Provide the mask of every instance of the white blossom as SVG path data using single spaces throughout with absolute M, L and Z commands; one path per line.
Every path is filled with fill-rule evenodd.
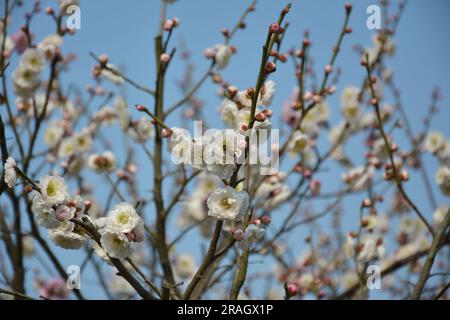
M 41 50 L 32 48 L 28 48 L 22 55 L 20 61 L 20 66 L 23 68 L 35 73 L 39 73 L 40 72 L 44 69 L 45 65 L 45 58 L 44 54 Z
M 215 58 L 216 64 L 219 69 L 224 69 L 228 64 L 229 60 L 231 56 L 231 52 L 230 47 L 224 44 L 219 44 L 215 46 Z
M 235 102 L 231 100 L 227 99 L 224 99 L 219 107 L 221 118 L 227 125 L 230 128 L 235 128 L 237 127 L 236 122 L 237 124 L 238 111 L 239 111 Z
M 177 256 L 175 260 L 175 268 L 178 276 L 185 279 L 190 277 L 195 273 L 195 269 L 196 265 L 194 257 L 192 255 L 184 253 Z
M 148 116 L 143 116 L 142 118 L 135 123 L 128 129 L 127 134 L 135 141 L 139 143 L 143 143 L 154 136 L 154 125 Z
M 89 156 L 88 160 L 88 164 L 89 168 L 96 172 L 112 172 L 116 167 L 116 159 L 114 155 L 111 151 L 105 151 L 104 153 L 100 154 L 93 154 Z
M 267 80 L 261 88 L 258 99 L 258 105 L 270 106 L 272 104 L 272 100 L 275 92 L 275 82 L 271 80 Z
M 19 67 L 15 69 L 12 75 L 13 81 L 16 86 L 20 89 L 22 89 L 32 91 L 36 89 L 39 85 L 40 81 L 40 77 L 39 73 L 33 72 L 32 70 L 22 67 L 24 66 L 19 66 Z
M 56 50 L 62 46 L 63 42 L 63 40 L 61 36 L 57 34 L 52 34 L 47 36 L 38 44 L 37 48 L 44 52 L 47 58 L 51 58 L 54 54 Z
M 436 182 L 439 186 L 444 194 L 450 196 L 450 168 L 444 165 L 440 167 L 439 168 L 435 174 L 435 178 Z
M 59 125 L 55 123 L 56 124 L 52 124 L 47 127 L 44 133 L 44 142 L 51 147 L 55 147 L 61 140 L 64 134 L 64 129 Z
M 102 77 L 114 84 L 119 85 L 123 84 L 124 82 L 124 78 L 115 72 L 113 72 L 113 70 L 115 71 L 116 69 L 114 65 L 108 63 L 107 65 L 106 65 L 108 69 L 104 68 L 103 67 L 100 73 Z
M 44 175 L 40 180 L 40 188 L 42 199 L 46 204 L 51 205 L 55 205 L 60 204 L 67 200 L 68 197 L 67 186 L 66 186 L 63 178 L 58 176 L 54 176 Z
M 444 148 L 446 141 L 445 137 L 442 132 L 438 131 L 430 131 L 426 137 L 423 147 L 425 151 L 433 153 L 435 153 Z
M 120 232 L 124 233 L 128 233 L 133 231 L 133 229 L 137 226 L 141 219 L 137 213 L 135 208 L 130 204 L 124 202 L 114 206 L 108 214 L 109 226 Z
M 130 257 L 132 253 L 132 245 L 125 234 L 116 229 L 110 228 L 106 228 L 101 231 L 101 237 L 100 241 L 102 247 L 108 256 L 119 259 L 124 259 Z
M 309 141 L 309 137 L 305 134 L 300 131 L 296 130 L 292 135 L 291 141 L 289 142 L 288 149 L 291 155 L 295 156 L 301 153 L 307 148 Z
M 86 237 L 78 233 L 76 230 L 75 224 L 72 222 L 62 222 L 58 228 L 53 229 L 49 229 L 48 232 L 49 237 L 56 245 L 66 249 L 80 249 L 84 245 L 85 245 L 87 241 Z
M 232 187 L 226 186 L 226 187 L 217 189 L 208 197 L 207 201 L 207 205 L 209 210 L 208 215 L 216 218 L 222 220 L 224 219 L 233 220 L 246 211 L 249 205 L 248 195 L 245 191 L 239 192 Z
M 448 205 L 443 205 L 436 209 L 434 213 L 433 214 L 433 224 L 437 227 L 439 227 L 442 223 L 444 221 L 445 217 L 448 212 L 450 208 L 450 205 L 446 204 Z
M 17 166 L 16 162 L 13 158 L 9 157 L 8 157 L 4 165 L 4 180 L 6 184 L 9 188 L 13 188 L 16 184 L 17 178 L 16 166 Z
M 51 229 L 59 227 L 60 221 L 56 217 L 55 212 L 52 206 L 45 202 L 40 194 L 36 194 L 33 198 L 32 203 L 32 211 L 36 216 L 36 220 L 38 224 L 43 226 L 46 228 Z
M 265 229 L 260 226 L 254 224 L 250 224 L 245 230 L 244 234 L 244 238 L 239 242 L 240 247 L 244 250 L 248 249 L 251 244 L 256 241 L 260 239 L 264 236 L 265 232 Z

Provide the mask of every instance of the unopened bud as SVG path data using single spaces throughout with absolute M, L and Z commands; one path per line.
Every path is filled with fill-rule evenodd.
M 109 59 L 107 55 L 105 54 L 101 54 L 99 57 L 99 61 L 102 65 L 106 65 L 107 64 Z
M 258 122 L 264 122 L 266 119 L 266 115 L 262 112 L 259 113 L 255 116 L 255 120 Z
M 272 73 L 276 71 L 276 64 L 274 62 L 270 61 L 266 63 L 265 69 L 266 73 Z
M 162 137 L 166 138 L 171 136 L 172 132 L 173 131 L 168 128 L 163 128 L 161 132 Z
M 408 181 L 409 179 L 409 173 L 406 171 L 402 171 L 400 175 L 401 180 L 404 181 Z
M 280 27 L 278 23 L 273 23 L 271 24 L 269 29 L 271 33 L 279 33 L 280 31 Z
M 289 284 L 287 284 L 285 290 L 286 288 L 286 294 L 290 297 L 297 295 L 298 291 L 298 287 L 297 284 L 291 283 Z
M 169 31 L 173 29 L 174 25 L 175 24 L 173 20 L 169 19 L 165 21 L 163 25 L 164 30 Z
M 366 208 L 370 207 L 372 206 L 372 202 L 369 198 L 365 198 L 363 201 L 362 206 Z
M 270 224 L 271 220 L 270 216 L 266 215 L 265 215 L 261 217 L 260 220 L 263 224 L 268 225 Z
M 230 97 L 234 97 L 237 93 L 238 90 L 236 86 L 230 86 L 227 88 L 228 94 Z
M 169 54 L 165 53 L 163 53 L 162 55 L 161 53 L 160 60 L 162 63 L 166 63 L 170 61 L 170 57 L 171 58 Z
M 352 5 L 350 3 L 346 3 L 345 5 L 345 9 L 347 13 L 350 13 L 352 9 Z

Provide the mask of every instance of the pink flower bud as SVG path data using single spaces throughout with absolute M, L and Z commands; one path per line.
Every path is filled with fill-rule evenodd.
M 260 219 L 262 223 L 266 225 L 270 224 L 271 220 L 270 216 L 266 215 L 265 215 L 260 218 Z
M 238 90 L 236 86 L 229 86 L 227 90 L 228 90 L 228 95 L 229 93 L 230 97 L 234 97 L 237 93 Z
M 175 23 L 174 22 L 173 20 L 169 19 L 165 21 L 163 25 L 164 30 L 168 31 L 172 30 L 172 27 L 173 29 Z
M 174 17 L 172 20 L 174 24 L 174 27 L 178 27 L 180 24 L 180 19 L 178 17 Z
M 266 115 L 262 112 L 259 113 L 255 116 L 255 120 L 258 122 L 264 122 L 266 119 Z
M 310 182 L 310 186 L 311 192 L 313 196 L 318 196 L 320 194 L 321 186 L 321 182 L 318 180 L 315 179 Z
M 400 175 L 401 180 L 404 181 L 408 181 L 409 179 L 409 173 L 406 171 L 402 171 Z
M 272 110 L 268 109 L 266 109 L 262 111 L 265 116 L 270 118 L 271 117 L 273 113 Z
M 329 74 L 330 73 L 332 72 L 333 68 L 329 63 L 327 66 L 326 64 L 325 71 L 325 72 Z
M 137 110 L 141 112 L 145 111 L 145 106 L 138 104 L 135 106 Z
M 276 71 L 276 64 L 274 62 L 270 61 L 266 63 L 265 69 L 266 73 L 272 73 Z
M 313 94 L 313 101 L 317 103 L 321 102 L 322 99 L 320 95 L 315 94 L 314 96 Z
M 349 13 L 351 12 L 352 8 L 352 4 L 348 3 L 346 3 L 345 6 L 346 12 Z
M 163 128 L 161 132 L 162 137 L 167 138 L 171 136 L 172 132 L 173 131 L 167 128 Z
M 271 24 L 269 29 L 271 33 L 279 33 L 280 31 L 280 27 L 278 23 L 273 23 Z
M 370 207 L 372 206 L 372 202 L 371 199 L 367 198 L 366 197 L 363 201 L 362 206 L 366 208 Z
M 102 54 L 99 56 L 99 60 L 102 65 L 104 65 L 108 63 L 109 58 L 106 54 Z
M 54 14 L 54 11 L 52 7 L 47 7 L 45 10 L 45 11 L 47 15 L 51 15 Z
M 286 285 L 286 292 L 290 298 L 291 297 L 297 295 L 298 291 L 298 286 L 296 284 L 292 283 Z
M 307 91 L 304 93 L 304 100 L 308 101 L 312 99 L 313 98 L 313 94 L 311 92 Z
M 164 54 L 161 54 L 160 59 L 161 62 L 165 63 L 169 62 L 171 57 L 170 56 L 170 55 L 166 53 L 162 53 Z

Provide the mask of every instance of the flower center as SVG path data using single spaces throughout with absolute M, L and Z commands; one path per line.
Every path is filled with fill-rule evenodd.
M 49 184 L 47 186 L 47 194 L 50 196 L 55 196 L 57 192 L 57 187 L 54 182 L 49 182 Z
M 221 203 L 221 205 L 224 209 L 228 209 L 232 207 L 233 201 L 231 199 L 227 198 L 223 199 L 222 199 L 220 203 Z
M 113 244 L 115 247 L 119 247 L 122 246 L 123 241 L 122 240 L 118 238 L 114 238 L 113 243 Z
M 119 214 L 117 219 L 120 224 L 127 224 L 129 220 L 129 219 L 128 215 L 124 212 L 123 212 L 119 213 Z

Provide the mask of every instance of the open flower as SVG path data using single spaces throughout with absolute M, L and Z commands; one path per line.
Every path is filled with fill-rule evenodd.
M 50 229 L 56 228 L 60 225 L 60 221 L 56 217 L 55 212 L 51 205 L 47 204 L 42 198 L 41 194 L 37 194 L 33 197 L 32 204 L 32 210 L 36 216 L 36 220 L 38 224 Z
M 113 153 L 109 151 L 107 151 L 101 154 L 93 154 L 89 157 L 88 162 L 88 166 L 93 170 L 96 172 L 112 172 L 116 167 L 116 159 Z
M 127 203 L 123 202 L 113 207 L 113 209 L 109 212 L 108 217 L 109 222 L 111 227 L 122 233 L 127 233 L 132 232 L 134 228 L 138 226 L 138 224 L 141 220 L 134 207 Z
M 55 205 L 60 204 L 67 200 L 68 197 L 67 186 L 66 186 L 63 178 L 58 176 L 52 176 L 46 175 L 40 179 L 40 188 L 42 199 L 46 204 L 51 205 Z
M 299 154 L 304 151 L 307 147 L 309 142 L 309 140 L 308 136 L 300 131 L 295 131 L 292 136 L 292 138 L 289 144 L 288 148 L 291 155 L 294 156 Z
M 6 161 L 4 165 L 4 180 L 7 185 L 9 188 L 13 188 L 16 184 L 17 178 L 16 166 L 16 162 L 13 158 L 9 157 Z
M 154 136 L 154 125 L 151 120 L 148 116 L 143 116 L 143 117 L 132 125 L 127 132 L 127 133 L 135 142 L 142 143 L 146 142 L 146 141 Z
M 244 191 L 240 192 L 231 187 L 227 186 L 223 188 L 217 189 L 208 197 L 207 201 L 207 205 L 209 209 L 208 215 L 215 217 L 221 220 L 226 219 L 233 220 L 241 214 L 245 212 L 248 208 L 249 204 L 248 194 Z
M 261 88 L 258 99 L 258 105 L 270 106 L 272 104 L 272 100 L 275 92 L 275 82 L 271 80 L 267 80 Z
M 192 276 L 195 272 L 195 265 L 196 267 L 195 261 L 193 256 L 185 253 L 186 254 L 181 254 L 176 257 L 175 265 L 177 274 L 182 278 L 188 278 Z
M 62 222 L 58 228 L 48 230 L 49 237 L 56 245 L 66 249 L 79 249 L 85 244 L 87 240 L 85 236 L 77 232 L 74 222 Z
M 450 196 L 450 168 L 446 166 L 441 166 L 437 171 L 435 175 L 435 179 L 437 184 L 438 184 L 441 189 L 442 193 L 443 193 Z
M 32 48 L 29 48 L 25 50 L 26 51 L 21 55 L 20 65 L 24 68 L 33 72 L 38 73 L 42 71 L 44 69 L 45 65 L 45 58 L 44 54 L 41 50 Z
M 20 89 L 25 90 L 31 90 L 29 91 L 35 90 L 39 86 L 40 80 L 39 73 L 33 72 L 32 70 L 19 66 L 19 67 L 15 69 L 12 76 L 14 84 Z
M 425 151 L 427 151 L 431 153 L 435 153 L 444 148 L 446 141 L 446 140 L 442 132 L 438 131 L 430 131 L 426 137 L 423 147 Z
M 215 60 L 218 68 L 220 69 L 224 69 L 228 64 L 232 52 L 229 46 L 228 46 L 224 44 L 219 44 L 215 46 Z
M 119 259 L 124 259 L 128 257 L 132 254 L 132 245 L 125 234 L 113 228 L 106 228 L 101 231 L 101 237 L 100 241 L 103 249 L 108 256 Z

